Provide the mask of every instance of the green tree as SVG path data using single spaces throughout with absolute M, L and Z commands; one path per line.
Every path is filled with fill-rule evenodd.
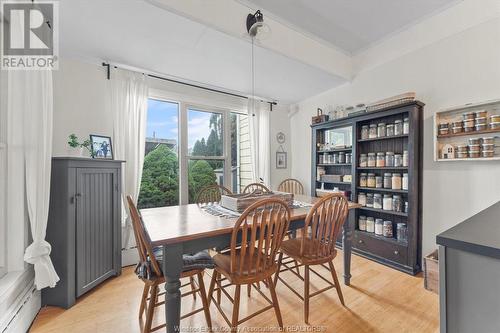
M 195 202 L 196 197 L 200 190 L 207 186 L 216 184 L 216 175 L 214 170 L 208 162 L 204 160 L 198 160 L 194 161 L 190 161 L 189 166 L 189 180 L 188 178 L 189 186 L 189 202 Z

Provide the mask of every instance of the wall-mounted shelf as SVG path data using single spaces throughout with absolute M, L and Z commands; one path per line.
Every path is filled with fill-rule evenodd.
M 381 137 L 364 139 L 359 139 L 358 142 L 367 142 L 384 140 L 393 139 L 403 138 L 407 138 L 409 136 L 406 134 L 402 135 L 398 135 Z
M 494 133 L 500 135 L 500 129 L 486 129 L 488 130 L 477 131 L 467 132 L 457 133 L 453 134 L 453 133 L 445 135 L 438 135 L 437 137 L 438 139 L 449 138 L 461 137 L 470 136 L 482 136 Z

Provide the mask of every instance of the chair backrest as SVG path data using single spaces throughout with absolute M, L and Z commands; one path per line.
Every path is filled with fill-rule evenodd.
M 161 269 L 159 264 L 155 257 L 153 249 L 151 245 L 151 241 L 149 236 L 145 230 L 144 224 L 139 212 L 132 199 L 128 194 L 127 199 L 131 218 L 138 251 L 141 262 L 147 265 L 148 261 L 151 268 L 156 276 L 161 276 Z
M 300 254 L 302 257 L 308 245 L 307 255 L 319 259 L 329 257 L 334 254 L 336 240 L 348 214 L 348 201 L 341 193 L 335 193 L 323 197 L 317 202 L 313 206 L 306 217 L 304 231 L 302 235 Z M 310 246 L 314 247 L 311 250 Z
M 251 183 L 245 187 L 242 193 L 245 194 L 251 193 L 255 191 L 260 191 L 264 193 L 269 192 L 271 192 L 272 191 L 263 184 L 259 183 Z
M 230 247 L 231 251 L 231 273 L 247 277 L 255 276 L 274 265 L 277 252 L 288 229 L 291 215 L 290 210 L 284 201 L 277 199 L 265 199 L 257 202 L 248 207 L 237 220 L 234 226 L 232 234 Z M 239 251 L 235 250 L 239 247 Z
M 289 178 L 284 180 L 280 183 L 278 187 L 278 191 L 283 192 L 302 195 L 304 194 L 304 188 L 300 181 L 297 180 L 292 178 Z
M 216 203 L 220 202 L 221 198 L 221 195 L 226 194 L 233 194 L 230 190 L 223 186 L 216 184 L 212 185 L 210 185 L 201 189 L 199 193 L 197 195 L 195 202 L 199 204 Z

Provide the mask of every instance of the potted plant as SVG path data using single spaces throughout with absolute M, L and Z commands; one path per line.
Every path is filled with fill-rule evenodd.
M 91 148 L 91 141 L 88 139 L 80 143 L 78 140 L 78 137 L 74 134 L 70 134 L 68 139 L 68 143 L 69 147 L 70 147 L 69 152 L 71 156 L 83 156 L 84 148 L 87 150 L 92 158 L 94 157 L 94 154 Z

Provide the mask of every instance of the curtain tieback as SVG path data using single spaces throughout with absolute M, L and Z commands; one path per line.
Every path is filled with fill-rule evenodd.
M 35 275 L 35 284 L 38 290 L 48 287 L 53 288 L 59 280 L 58 276 L 51 261 L 49 256 L 51 252 L 51 245 L 47 241 L 43 240 L 37 240 L 28 246 L 25 251 L 24 260 L 29 263 L 34 265 Z
M 47 241 L 43 240 L 39 241 L 35 241 L 26 248 L 24 256 L 24 260 L 29 263 L 32 264 L 36 264 L 41 258 L 45 256 L 49 256 L 51 252 L 51 246 Z

